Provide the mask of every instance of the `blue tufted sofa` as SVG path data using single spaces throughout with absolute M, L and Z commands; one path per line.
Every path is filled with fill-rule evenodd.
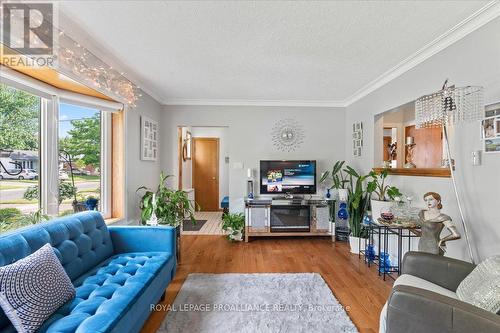
M 76 289 L 76 297 L 64 305 L 43 324 L 38 333 L 64 333 L 139 332 L 149 315 L 150 305 L 158 302 L 174 275 L 176 269 L 175 248 L 176 234 L 174 228 L 168 227 L 113 226 L 107 227 L 99 212 L 83 212 L 25 228 L 0 236 L 0 266 L 7 265 L 27 256 L 37 250 L 45 244 L 50 243 Z M 16 332 L 4 312 L 0 309 L 0 333 Z

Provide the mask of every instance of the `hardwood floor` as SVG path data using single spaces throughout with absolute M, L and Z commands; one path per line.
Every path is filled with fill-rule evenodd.
M 193 236 L 183 235 L 181 241 L 182 261 L 178 266 L 177 273 L 174 279 L 167 289 L 167 296 L 162 304 L 171 304 L 189 273 L 230 273 L 316 272 L 321 274 L 341 304 L 348 309 L 348 314 L 360 332 L 378 332 L 378 320 L 380 311 L 388 296 L 392 285 L 392 281 L 383 281 L 378 275 L 375 267 L 369 268 L 355 255 L 349 253 L 349 247 L 347 243 L 340 242 L 332 243 L 330 238 L 264 238 L 254 239 L 248 243 L 231 243 L 223 236 Z M 167 312 L 153 312 L 143 328 L 142 333 L 156 332 Z

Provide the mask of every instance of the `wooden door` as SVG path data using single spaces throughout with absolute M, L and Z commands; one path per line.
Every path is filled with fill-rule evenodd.
M 219 138 L 193 138 L 192 164 L 193 186 L 195 193 L 195 200 L 200 207 L 201 211 L 219 211 Z
M 443 157 L 443 144 L 442 131 L 441 127 L 416 129 L 415 126 L 407 126 L 405 129 L 405 137 L 414 137 L 415 145 L 413 153 L 413 162 L 417 168 L 439 168 L 441 165 L 441 161 Z M 407 152 L 405 148 L 405 160 Z

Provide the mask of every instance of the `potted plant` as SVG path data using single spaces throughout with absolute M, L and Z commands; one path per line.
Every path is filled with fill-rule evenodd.
M 374 221 L 380 217 L 382 212 L 386 212 L 391 208 L 392 204 L 391 200 L 393 201 L 397 198 L 401 198 L 402 194 L 398 188 L 394 186 L 390 186 L 386 184 L 386 180 L 388 175 L 388 170 L 384 169 L 380 174 L 375 173 L 377 172 L 372 171 L 369 175 L 372 179 L 369 183 L 370 188 L 372 188 L 373 192 L 376 196 L 371 198 L 371 207 L 372 217 Z
M 180 238 L 180 225 L 187 216 L 193 223 L 197 223 L 194 217 L 194 211 L 195 207 L 188 197 L 187 192 L 180 190 L 175 190 L 168 188 L 166 181 L 172 175 L 166 175 L 161 171 L 160 178 L 160 182 L 155 192 L 145 186 L 139 187 L 135 192 L 145 191 L 140 200 L 141 215 L 140 220 L 143 225 L 148 224 L 156 224 L 149 221 L 156 220 L 157 224 L 172 226 L 176 228 L 177 238 L 177 255 L 179 260 Z
M 340 198 L 347 198 L 347 190 L 344 188 L 349 181 L 346 176 L 342 168 L 346 161 L 337 161 L 334 165 L 331 172 L 329 171 L 325 171 L 320 179 L 320 183 L 324 183 L 330 181 L 333 185 L 328 189 L 336 189 L 338 192 Z M 340 201 L 345 201 L 344 199 Z
M 229 234 L 226 235 L 230 241 L 243 241 L 243 235 L 245 224 L 245 216 L 241 213 L 228 213 L 223 216 L 222 223 L 222 229 Z
M 365 231 L 361 227 L 371 192 L 373 191 L 373 184 L 368 183 L 366 187 L 364 186 L 365 180 L 371 175 L 360 176 L 351 166 L 346 166 L 344 170 L 349 175 L 348 188 L 348 209 L 350 233 L 349 240 L 351 252 L 352 253 L 358 254 L 360 249 L 360 243 L 364 249 L 365 241 L 367 236 Z

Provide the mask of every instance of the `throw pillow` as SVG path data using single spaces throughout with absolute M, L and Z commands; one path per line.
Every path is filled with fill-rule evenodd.
M 496 255 L 488 258 L 476 266 L 476 268 L 460 283 L 457 289 L 457 295 L 458 299 L 494 313 L 498 313 L 500 310 L 500 255 Z
M 4 312 L 18 332 L 23 333 L 35 332 L 59 307 L 75 296 L 75 289 L 53 250 L 50 244 L 46 244 L 34 253 L 14 263 L 0 268 L 0 305 Z

